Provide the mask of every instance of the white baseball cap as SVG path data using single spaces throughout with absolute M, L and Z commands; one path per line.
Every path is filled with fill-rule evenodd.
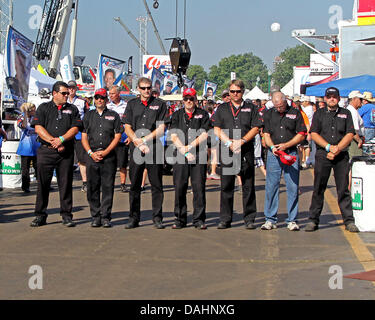
M 360 91 L 356 90 L 355 90 L 351 92 L 350 91 L 348 98 L 351 99 L 356 97 L 359 98 L 364 98 L 364 94 L 363 96 Z

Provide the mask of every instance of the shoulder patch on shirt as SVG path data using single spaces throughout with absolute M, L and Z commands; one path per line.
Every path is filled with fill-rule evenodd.
M 157 105 L 151 105 L 148 107 L 152 110 L 158 110 L 159 108 L 159 106 Z
M 337 117 L 345 119 L 347 118 L 347 115 L 345 114 L 338 114 Z
M 63 110 L 62 113 L 67 114 L 72 114 L 72 110 Z
M 115 120 L 115 117 L 113 116 L 105 116 L 105 119 L 108 120 Z
M 297 116 L 294 114 L 286 114 L 286 118 L 292 119 L 296 119 Z
M 241 112 L 251 112 L 251 108 L 243 108 L 242 107 Z

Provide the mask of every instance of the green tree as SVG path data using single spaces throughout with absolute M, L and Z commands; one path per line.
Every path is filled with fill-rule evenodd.
M 189 79 L 193 79 L 195 76 L 195 89 L 198 91 L 202 91 L 204 84 L 204 82 L 207 78 L 207 73 L 202 66 L 198 65 L 190 65 L 188 68 L 187 72 L 186 74 Z
M 310 62 L 310 54 L 315 52 L 313 50 L 304 45 L 298 45 L 293 48 L 287 48 L 280 54 L 281 62 L 276 65 L 275 71 L 272 75 L 272 79 L 275 81 L 273 82 L 281 88 L 284 86 L 293 78 L 293 66 L 309 66 Z
M 240 79 L 245 82 L 245 87 L 248 89 L 252 89 L 256 85 L 258 76 L 260 80 L 258 85 L 263 91 L 267 92 L 268 82 L 268 74 L 266 65 L 263 63 L 262 59 L 256 56 L 252 53 L 244 53 L 246 54 L 232 55 L 219 61 L 218 65 L 214 65 L 210 67 L 210 71 L 207 79 L 218 84 L 218 93 L 227 88 L 228 88 L 230 82 L 231 72 L 236 72 L 236 79 Z

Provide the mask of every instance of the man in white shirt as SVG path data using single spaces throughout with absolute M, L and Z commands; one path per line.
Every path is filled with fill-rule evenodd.
M 347 108 L 351 113 L 353 121 L 354 128 L 356 132 L 351 143 L 349 147 L 349 154 L 350 160 L 354 156 L 362 156 L 362 148 L 364 133 L 364 124 L 363 120 L 359 114 L 358 110 L 362 105 L 362 100 L 364 97 L 358 90 L 350 92 L 349 96 L 349 104 Z
M 120 141 L 115 149 L 117 158 L 117 166 L 120 171 L 121 192 L 128 192 L 128 189 L 126 187 L 126 177 L 128 161 L 129 147 L 130 142 L 125 132 L 123 132 Z M 106 106 L 110 110 L 116 111 L 120 117 L 120 119 L 123 117 L 127 104 L 128 103 L 121 99 L 120 94 L 121 89 L 118 85 L 113 85 L 109 91 L 109 95 L 111 102 Z

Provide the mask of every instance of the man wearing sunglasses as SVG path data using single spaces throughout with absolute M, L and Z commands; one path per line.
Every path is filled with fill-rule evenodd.
M 163 187 L 162 180 L 164 157 L 164 148 L 159 138 L 164 134 L 165 128 L 164 122 L 168 119 L 167 107 L 164 101 L 152 96 L 152 83 L 150 79 L 142 77 L 138 81 L 138 89 L 140 96 L 129 101 L 122 120 L 125 125 L 125 132 L 131 141 L 130 148 L 129 172 L 131 184 L 129 200 L 130 204 L 129 221 L 124 228 L 131 229 L 139 226 L 140 219 L 141 199 L 141 186 L 144 169 L 147 169 L 149 181 L 151 185 L 152 199 L 152 210 L 154 227 L 158 229 L 163 229 L 162 219 Z
M 170 128 L 171 139 L 177 150 L 177 162 L 173 166 L 173 179 L 175 187 L 175 208 L 174 210 L 176 218 L 172 229 L 180 229 L 186 227 L 187 221 L 187 207 L 186 198 L 189 176 L 191 177 L 191 182 L 193 193 L 193 204 L 194 208 L 193 215 L 193 225 L 198 229 L 202 230 L 207 229 L 205 224 L 206 214 L 206 202 L 205 189 L 207 165 L 207 160 L 205 148 L 198 147 L 207 140 L 207 133 L 210 128 L 210 119 L 207 111 L 197 107 L 196 89 L 188 88 L 183 91 L 183 100 L 184 108 L 182 108 L 172 114 Z M 200 150 L 204 153 L 204 159 L 198 155 Z
M 87 191 L 87 199 L 89 203 L 92 220 L 91 227 L 97 227 L 102 226 L 106 228 L 111 227 L 111 215 L 113 200 L 115 178 L 117 165 L 115 149 L 121 138 L 121 121 L 117 112 L 113 110 L 108 109 L 106 105 L 107 101 L 107 91 L 103 88 L 96 90 L 94 97 L 94 101 L 96 109 L 92 110 L 85 114 L 83 121 L 82 144 L 89 157 L 87 164 L 87 174 L 88 178 Z M 102 193 L 102 201 L 100 201 L 100 190 Z
M 340 95 L 338 88 L 331 87 L 325 90 L 325 100 L 327 107 L 318 109 L 314 114 L 310 131 L 311 135 L 317 146 L 314 170 L 314 188 L 309 213 L 309 223 L 305 226 L 305 231 L 312 232 L 318 229 L 320 217 L 324 202 L 324 194 L 333 167 L 336 185 L 338 202 L 346 229 L 351 232 L 359 232 L 354 222 L 351 196 L 348 189 L 349 179 L 349 159 L 348 148 L 355 134 L 355 131 L 351 114 L 349 110 L 339 107 Z
M 254 180 L 255 169 L 254 168 L 254 151 L 253 140 L 262 125 L 257 109 L 253 104 L 246 102 L 242 99 L 245 87 L 243 81 L 239 80 L 232 80 L 230 85 L 229 92 L 231 101 L 220 105 L 212 118 L 215 133 L 219 138 L 221 143 L 220 148 L 220 162 L 222 167 L 221 176 L 220 217 L 220 222 L 217 229 L 225 229 L 231 227 L 233 212 L 233 204 L 235 180 L 237 174 L 241 177 L 243 194 L 242 192 L 244 217 L 245 224 L 247 229 L 255 229 L 254 223 L 256 215 L 256 202 Z
M 82 122 L 77 107 L 66 102 L 69 94 L 68 85 L 64 82 L 59 81 L 54 84 L 52 92 L 53 97 L 52 101 L 40 105 L 37 110 L 31 125 L 35 130 L 38 135 L 41 146 L 37 152 L 37 176 L 38 186 L 35 210 L 36 217 L 31 224 L 32 227 L 38 227 L 46 224 L 47 216 L 46 210 L 48 205 L 50 187 L 53 171 L 56 169 L 57 180 L 59 188 L 60 200 L 60 214 L 62 217 L 63 226 L 72 227 L 75 225 L 72 219 L 72 194 L 73 172 L 74 150 L 74 137 L 82 127 Z

